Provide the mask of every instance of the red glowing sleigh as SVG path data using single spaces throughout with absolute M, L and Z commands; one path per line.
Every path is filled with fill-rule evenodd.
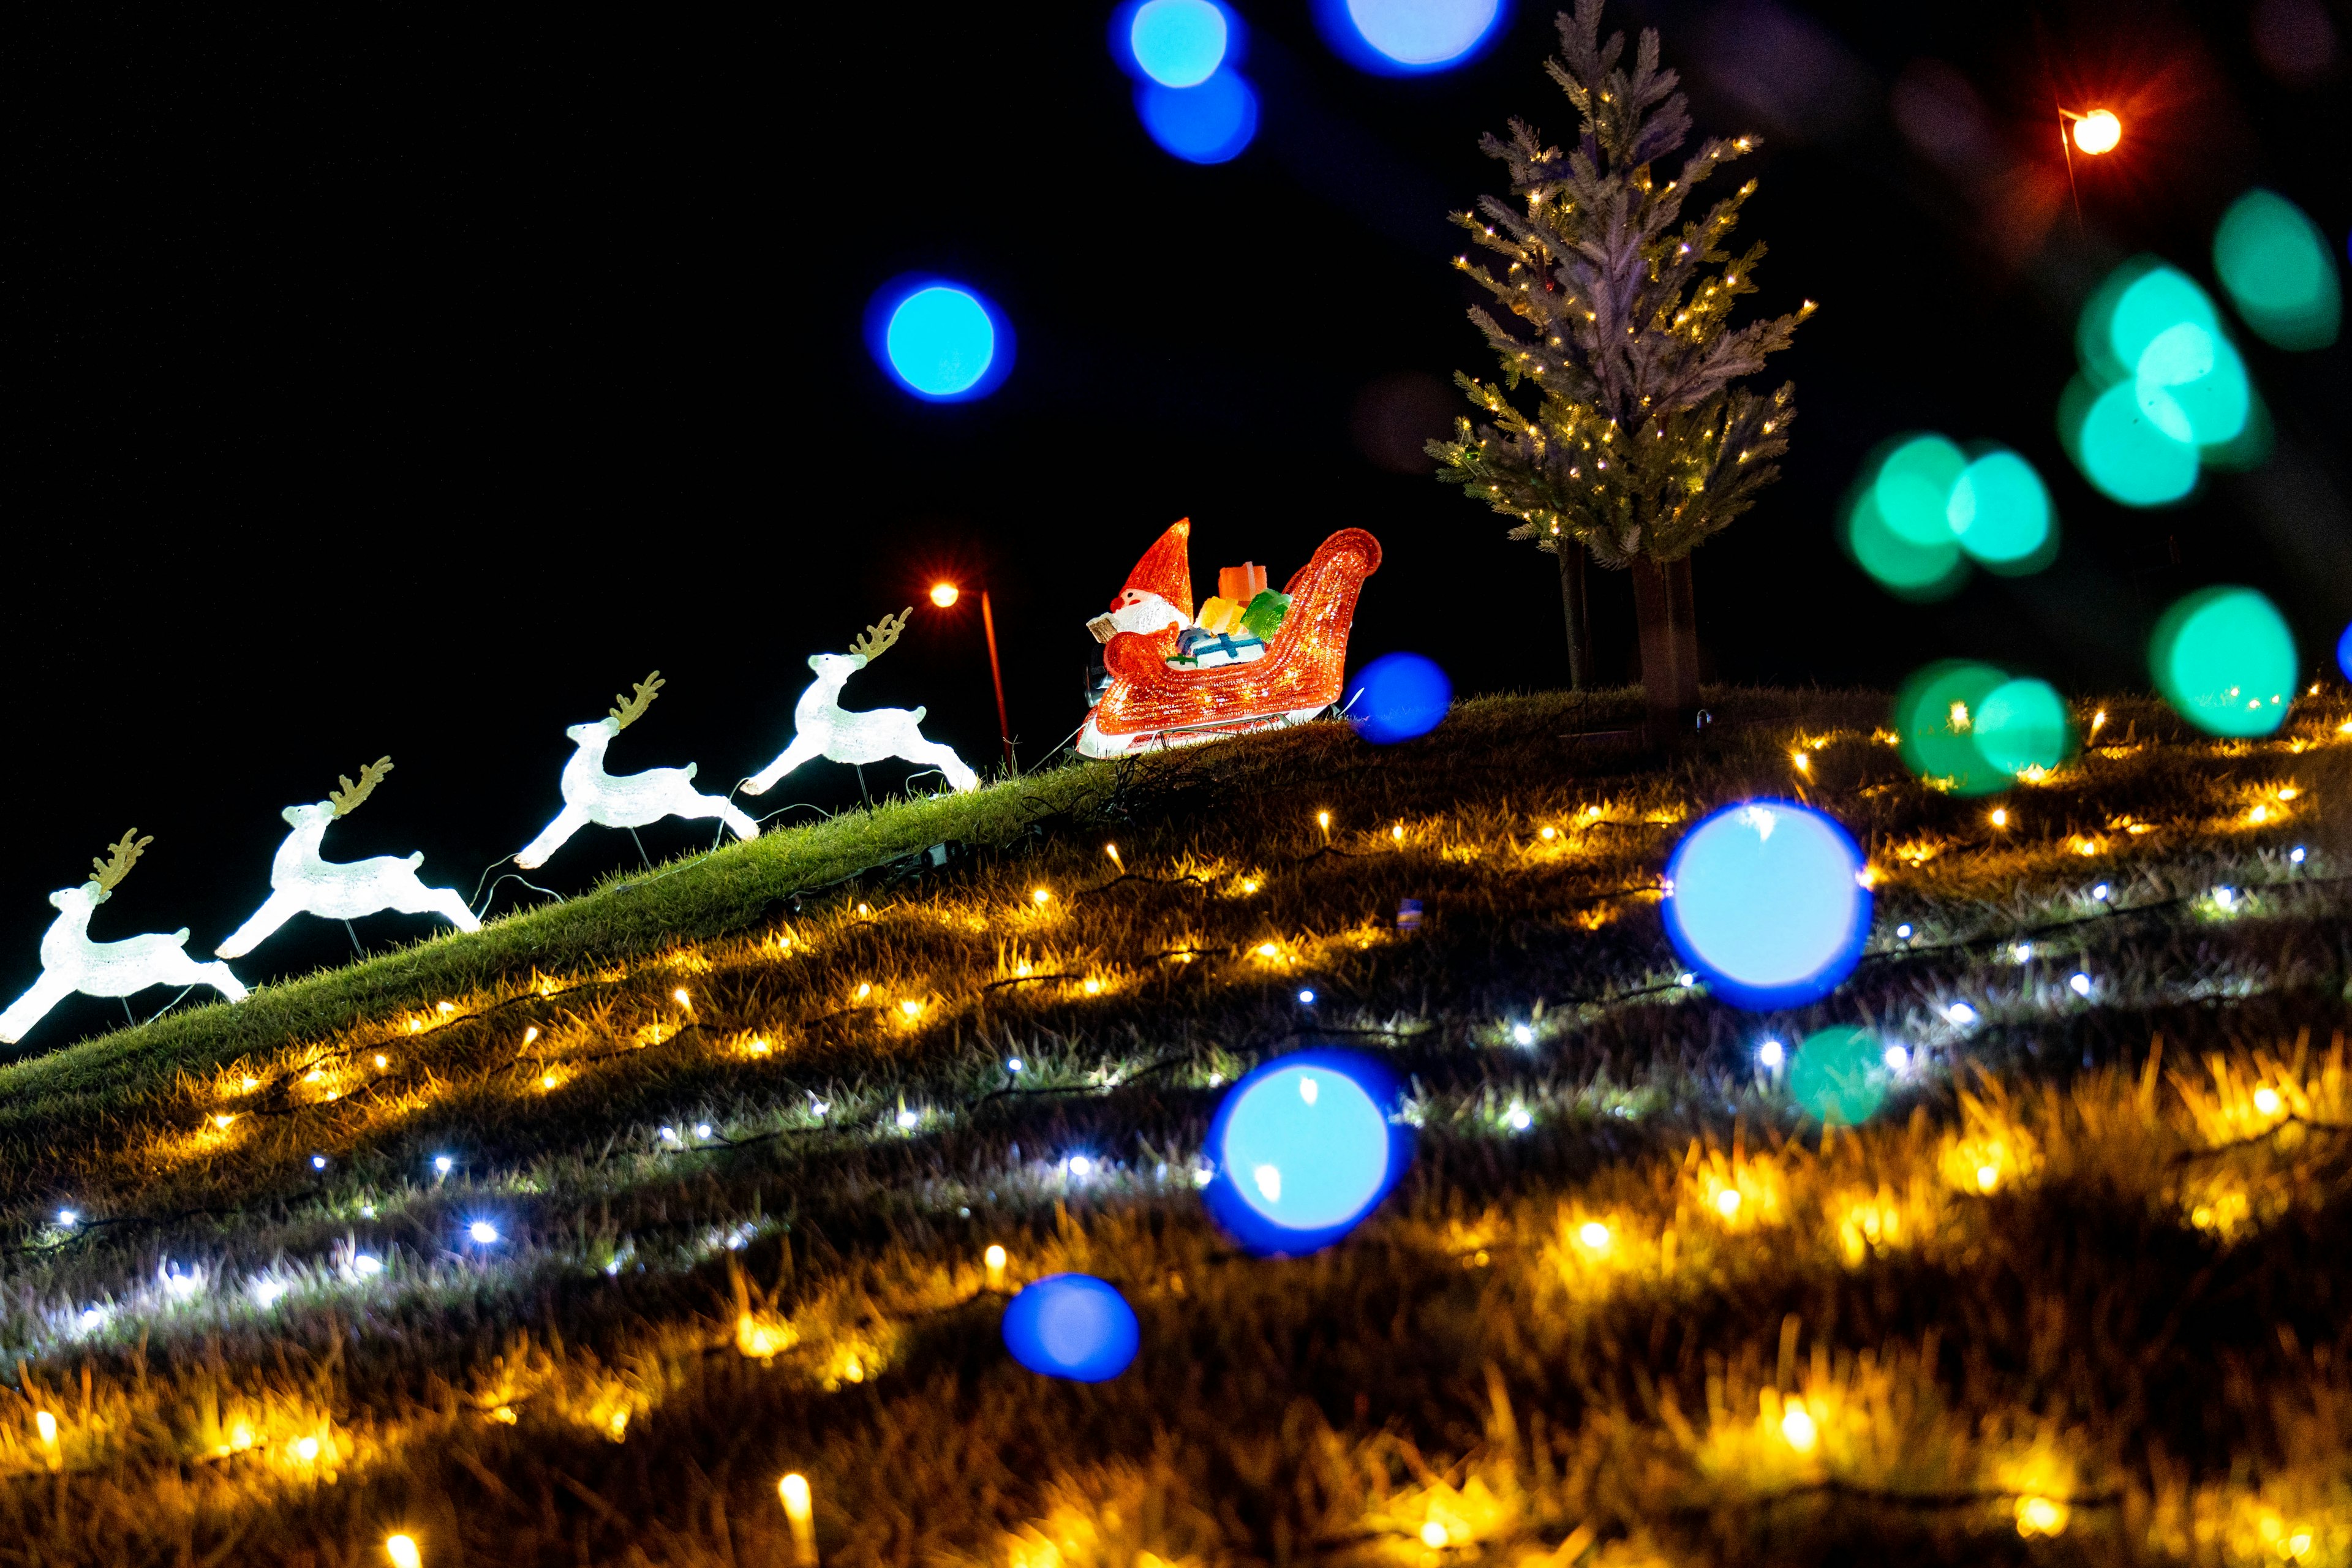
M 1339 700 L 1344 685 L 1347 640 L 1361 583 L 1379 568 L 1381 549 L 1370 532 L 1350 527 L 1331 534 L 1285 586 L 1292 605 L 1257 660 L 1192 668 L 1170 668 L 1180 629 L 1190 623 L 1192 606 L 1188 555 L 1189 519 L 1173 524 L 1139 561 L 1107 619 L 1119 626 L 1108 638 L 1104 659 L 1111 682 L 1082 726 L 1076 747 L 1087 757 L 1108 758 L 1303 722 Z

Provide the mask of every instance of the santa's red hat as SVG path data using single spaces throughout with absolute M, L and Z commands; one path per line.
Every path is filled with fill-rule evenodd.
M 1177 521 L 1150 546 L 1129 574 L 1121 592 L 1139 591 L 1159 595 L 1189 618 L 1193 609 L 1189 571 L 1189 518 Z M 1120 600 L 1115 596 L 1111 608 L 1118 609 Z

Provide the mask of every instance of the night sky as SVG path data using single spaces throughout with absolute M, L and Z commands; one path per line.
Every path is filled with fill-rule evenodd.
M 1545 74 L 1553 8 L 1527 3 L 1474 64 L 1421 79 L 1367 77 L 1333 56 L 1299 5 L 1237 1 L 1263 115 L 1255 142 L 1233 163 L 1192 167 L 1151 144 L 1106 44 L 1107 4 L 795 6 L 769 16 L 570 15 L 526 24 L 373 8 L 259 22 L 79 7 L 17 47 L 7 527 L 12 852 L 0 868 L 0 993 L 30 982 L 48 894 L 131 823 L 157 843 L 93 927 L 101 937 L 189 925 L 202 956 L 265 896 L 280 811 L 388 752 L 397 771 L 327 842 L 335 858 L 424 849 L 426 879 L 465 892 L 555 812 L 564 733 L 657 666 L 669 688 L 612 752 L 615 771 L 694 761 L 719 792 L 782 748 L 807 658 L 911 602 L 906 640 L 848 689 L 854 705 L 928 704 L 927 731 L 985 766 L 996 739 L 975 600 L 944 616 L 921 599 L 938 575 L 992 587 L 1022 758 L 1040 761 L 1079 724 L 1087 619 L 1168 521 L 1194 519 L 1194 584 L 1246 557 L 1285 577 L 1335 528 L 1367 526 L 1387 552 L 1358 612 L 1353 658 L 1418 648 L 1474 692 L 1566 683 L 1555 568 L 1414 457 L 1452 414 L 1451 373 L 1489 373 L 1445 213 L 1506 184 L 1476 142 L 1517 113 L 1564 142 L 1574 117 Z M 2352 610 L 2352 350 L 2288 356 L 2238 335 L 2280 429 L 2271 463 L 2168 510 L 2133 513 L 2095 497 L 2062 454 L 2053 426 L 2080 302 L 2116 262 L 2152 250 L 2209 282 L 2214 220 L 2251 184 L 2299 202 L 2341 247 L 2351 217 L 2352 10 L 2301 0 L 2263 5 L 1692 3 L 1612 5 L 1611 25 L 1657 25 L 1705 132 L 1765 136 L 1738 243 L 1769 243 L 1756 313 L 1822 304 L 1765 385 L 1793 379 L 1801 417 L 1780 485 L 1695 559 L 1703 657 L 1727 681 L 1891 685 L 1931 658 L 1981 657 L 2075 689 L 2146 686 L 2145 636 L 2166 602 L 2204 583 L 2252 582 L 2287 609 L 2315 669 Z M 1874 446 L 1922 427 L 2017 447 L 2052 485 L 2065 543 L 2051 570 L 1920 608 L 1885 596 L 1838 550 L 1836 502 Z M 860 321 L 876 289 L 909 269 L 946 274 L 987 291 L 1019 334 L 1012 376 L 984 402 L 930 406 L 898 393 L 867 357 Z M 237 966 L 253 982 L 348 957 L 341 930 L 305 917 Z M 2065 179 L 2053 103 L 2116 110 L 2125 145 Z M 636 858 L 625 834 L 589 828 L 532 879 L 568 893 Z M 1632 596 L 1622 574 L 1594 580 L 1602 675 L 1632 676 Z M 855 802 L 849 770 L 818 763 L 752 806 Z M 120 1012 L 83 998 L 59 1009 L 29 1044 L 55 1047 Z M 707 826 L 646 829 L 656 858 L 709 841 Z M 378 945 L 425 932 L 425 920 L 383 915 L 360 932 Z

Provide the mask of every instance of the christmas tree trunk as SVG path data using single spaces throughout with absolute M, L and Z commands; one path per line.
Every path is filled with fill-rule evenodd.
M 1692 733 L 1698 710 L 1696 639 L 1690 558 L 1686 555 L 1664 564 L 1644 557 L 1634 557 L 1630 567 L 1634 591 L 1642 678 L 1646 698 L 1646 727 L 1653 744 Z
M 1586 552 L 1580 544 L 1562 542 L 1557 551 L 1568 644 L 1571 690 L 1583 691 L 1593 684 L 1591 639 L 1586 586 Z

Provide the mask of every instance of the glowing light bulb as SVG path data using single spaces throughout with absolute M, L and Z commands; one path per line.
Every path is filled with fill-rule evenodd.
M 952 606 L 960 598 L 960 591 L 955 584 L 943 581 L 933 585 L 929 591 L 930 601 L 938 607 L 944 608 Z
M 387 1537 L 384 1545 L 385 1554 L 394 1568 L 421 1568 L 422 1559 L 420 1549 L 413 1537 L 404 1533 L 396 1533 Z
M 2260 1113 L 2265 1116 L 2273 1116 L 2277 1114 L 2282 1104 L 2281 1098 L 2274 1089 L 2265 1086 L 2257 1089 L 2252 1097 L 2255 1107 Z
M 902 1109 L 897 1113 L 896 1123 L 901 1130 L 911 1130 L 919 1124 L 919 1115 L 916 1110 Z
M 328 1162 L 324 1154 L 314 1154 L 311 1158 L 311 1164 L 315 1170 L 325 1170 Z
M 433 1162 L 433 1166 L 436 1173 L 445 1176 L 453 1170 L 454 1162 L 452 1157 L 446 1155 L 436 1156 Z
M 2005 807 L 1999 807 L 1990 812 L 1989 820 L 1995 828 L 2005 828 L 2009 823 L 2009 813 Z
M 1816 1423 L 1801 1398 L 1791 1396 L 1786 1403 L 1780 1428 L 1785 1441 L 1798 1453 L 1810 1453 L 1817 1446 L 1818 1431 Z
M 491 1222 L 478 1220 L 468 1226 L 468 1235 L 475 1243 L 485 1246 L 494 1244 L 500 1239 L 500 1234 Z
M 1957 1027 L 1966 1027 L 1977 1022 L 1979 1016 L 1977 1010 L 1964 1002 L 1954 1002 L 1944 1010 L 1948 1022 Z
M 1758 1060 L 1767 1070 L 1777 1070 L 1785 1063 L 1786 1054 L 1783 1043 L 1775 1038 L 1769 1038 L 1760 1043 L 1758 1051 Z
M 79 1221 L 79 1217 L 77 1211 L 69 1209 L 60 1209 L 58 1213 L 58 1223 L 62 1227 L 71 1229 Z
M 1910 1057 L 1907 1048 L 1898 1044 L 1887 1047 L 1883 1054 L 1882 1060 L 1887 1071 L 1898 1075 L 1907 1071 L 1910 1065 Z
M 1433 1520 L 1424 1523 L 1420 1530 L 1420 1537 L 1423 1544 L 1432 1549 L 1441 1549 L 1447 1544 L 1448 1534 L 1444 1523 Z
M 56 1416 L 50 1412 L 44 1410 L 37 1413 L 36 1420 L 39 1442 L 44 1447 L 52 1447 L 57 1445 L 58 1426 Z
M 1505 1116 L 1506 1124 L 1514 1131 L 1526 1131 L 1532 1126 L 1532 1114 L 1523 1107 L 1514 1106 Z
M 306 1436 L 294 1444 L 294 1450 L 298 1458 L 305 1464 L 316 1461 L 320 1449 L 320 1441 L 314 1436 Z
M 796 1564 L 814 1564 L 817 1561 L 813 1525 L 813 1505 L 810 1484 L 799 1472 L 782 1476 L 779 1483 L 780 1497 L 793 1532 Z
M 1611 1240 L 1611 1232 L 1606 1225 L 1596 1220 L 1587 1222 L 1579 1228 L 1578 1237 L 1580 1243 L 1588 1248 L 1597 1252 L 1606 1249 Z
M 1742 1196 L 1736 1189 L 1725 1188 L 1717 1193 L 1714 1201 L 1718 1213 L 1727 1219 L 1736 1216 L 1742 1205 Z
M 986 1249 L 983 1255 L 989 1287 L 992 1289 L 1000 1288 L 1003 1281 L 1008 1261 L 1008 1255 L 1005 1248 L 1000 1244 L 992 1244 Z
M 900 1001 L 899 1007 L 903 1015 L 909 1019 L 919 1016 L 923 1009 L 923 1004 L 919 999 L 907 998 Z
M 1051 892 L 1043 887 L 1033 889 L 1031 896 L 1034 904 L 1042 906 L 1047 903 L 1051 898 Z
M 1400 844 L 1403 841 L 1405 835 L 1405 830 L 1402 823 L 1393 826 L 1391 832 L 1392 839 Z M 1547 829 L 1547 837 L 1550 830 Z
M 1975 1172 L 1977 1184 L 1980 1191 L 1988 1194 L 1993 1191 L 1998 1184 L 2000 1173 L 1997 1165 L 1988 1163 L 1979 1165 Z
M 1532 1027 L 1525 1024 L 1513 1025 L 1510 1032 L 1514 1043 L 1521 1047 L 1528 1047 L 1534 1044 L 1536 1037 Z
M 1301 1005 L 1312 1005 L 1316 999 L 1316 993 L 1311 989 L 1301 989 L 1297 994 L 1297 999 Z
M 2075 120 L 2072 127 L 2073 138 L 2078 150 L 2086 154 L 2100 155 L 2114 150 L 2119 142 L 2121 132 L 2120 121 L 2112 111 L 2100 108 Z
M 1071 1156 L 1068 1162 L 1069 1173 L 1081 1177 L 1088 1176 L 1093 1171 L 1093 1163 L 1088 1157 L 1082 1155 Z

